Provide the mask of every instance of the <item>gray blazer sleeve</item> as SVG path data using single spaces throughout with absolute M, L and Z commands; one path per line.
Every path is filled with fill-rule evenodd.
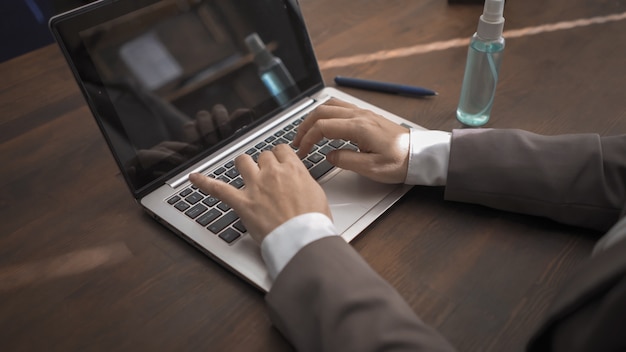
M 619 241 L 584 264 L 556 296 L 543 323 L 528 345 L 528 351 L 565 351 L 569 352 L 596 351 L 626 351 L 626 340 L 623 330 L 626 323 L 626 219 L 626 136 L 601 137 L 591 134 L 567 135 L 548 137 L 517 130 L 479 130 L 453 131 L 446 199 L 480 204 L 495 208 L 550 218 L 563 223 L 604 231 L 612 227 L 605 237 L 611 236 Z
M 626 198 L 626 136 L 601 138 L 595 135 L 577 135 L 545 137 L 517 130 L 464 130 L 453 132 L 446 195 L 447 199 L 481 204 L 505 210 L 547 217 L 565 223 L 597 229 L 606 230 L 617 221 Z M 452 351 L 453 347 L 420 320 L 394 289 L 370 268 L 352 247 L 339 237 L 328 237 L 312 243 L 299 251 L 280 274 L 266 297 L 273 323 L 294 345 L 299 351 Z M 576 292 L 572 299 L 563 299 L 552 316 L 556 316 L 588 291 L 587 287 L 595 288 L 600 276 L 603 282 L 612 282 L 623 273 L 624 263 L 609 260 L 611 270 L 605 270 L 608 274 L 599 276 L 594 264 L 588 276 L 594 278 L 587 286 L 578 284 L 570 292 Z M 546 331 L 554 331 L 561 326 L 562 317 L 557 320 L 550 320 Z M 552 341 L 553 334 L 542 333 L 536 341 Z
M 422 322 L 398 293 L 369 266 L 351 246 L 338 236 L 332 236 L 313 242 L 298 252 L 278 276 L 266 298 L 273 323 L 292 343 L 300 351 L 360 351 L 451 351 L 455 350 L 441 336 Z
M 469 130 L 455 130 L 452 135 L 449 168 L 445 196 L 449 200 L 480 204 L 503 210 L 546 217 L 566 224 L 606 231 L 619 220 L 621 210 L 626 203 L 626 136 L 601 137 L 594 134 L 543 136 L 519 130 L 473 129 Z

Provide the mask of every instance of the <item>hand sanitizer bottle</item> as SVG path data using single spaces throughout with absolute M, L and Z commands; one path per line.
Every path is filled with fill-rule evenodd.
M 504 7 L 504 0 L 485 0 L 483 13 L 480 17 L 477 32 L 472 36 L 470 43 L 457 113 L 457 119 L 465 125 L 475 127 L 484 125 L 489 119 L 494 99 L 502 56 L 505 45 L 505 40 L 502 36 L 504 21 L 503 13 Z
M 254 60 L 258 68 L 260 77 L 263 82 L 270 93 L 281 106 L 285 104 L 299 93 L 299 91 L 293 78 L 280 58 L 273 55 L 267 49 L 264 43 L 256 32 L 246 37 L 245 42 L 248 48 L 254 56 Z

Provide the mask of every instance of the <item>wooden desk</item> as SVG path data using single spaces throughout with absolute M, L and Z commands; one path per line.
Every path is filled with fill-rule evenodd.
M 0 65 L 0 344 L 2 351 L 147 351 L 286 351 L 292 348 L 269 323 L 261 294 L 144 215 L 132 199 L 56 46 L 50 46 Z M 520 351 L 548 307 L 556 289 L 588 254 L 598 234 L 531 217 L 496 211 L 477 206 L 442 201 L 443 189 L 417 187 L 353 243 L 355 247 L 408 301 L 415 311 L 463 351 Z M 387 58 L 399 49 L 469 37 L 475 30 L 481 6 L 464 5 L 450 6 L 443 0 L 413 1 L 300 0 L 328 84 L 338 74 L 427 86 L 440 92 L 435 99 L 414 99 L 354 90 L 349 92 L 431 129 L 449 130 L 462 127 L 454 118 L 467 47 L 463 45 L 401 57 L 362 62 L 341 67 L 328 60 L 384 51 Z M 511 38 L 507 43 L 492 120 L 487 127 L 521 128 L 544 134 L 595 132 L 604 135 L 626 133 L 624 93 L 626 86 L 626 20 L 621 20 Z M 531 2 L 508 1 L 506 31 L 626 12 L 624 1 L 562 0 Z

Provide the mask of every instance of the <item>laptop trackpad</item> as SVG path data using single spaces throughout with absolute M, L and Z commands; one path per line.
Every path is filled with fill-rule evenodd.
M 334 223 L 339 232 L 342 233 L 364 215 L 398 186 L 378 183 L 350 171 L 343 170 L 321 185 L 327 196 Z

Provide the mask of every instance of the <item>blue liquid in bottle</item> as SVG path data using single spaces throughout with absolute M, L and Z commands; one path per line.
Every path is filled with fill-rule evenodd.
M 483 40 L 476 34 L 471 38 L 459 104 L 457 110 L 457 119 L 463 124 L 474 127 L 483 125 L 488 122 L 493 104 L 494 100 L 503 51 L 505 46 L 504 38 L 501 37 L 495 40 L 487 41 Z
M 489 120 L 494 100 L 505 41 L 502 36 L 504 23 L 504 0 L 485 0 L 483 13 L 480 17 L 476 33 L 471 37 L 461 92 L 456 114 L 458 120 L 465 125 L 473 127 L 482 126 Z

